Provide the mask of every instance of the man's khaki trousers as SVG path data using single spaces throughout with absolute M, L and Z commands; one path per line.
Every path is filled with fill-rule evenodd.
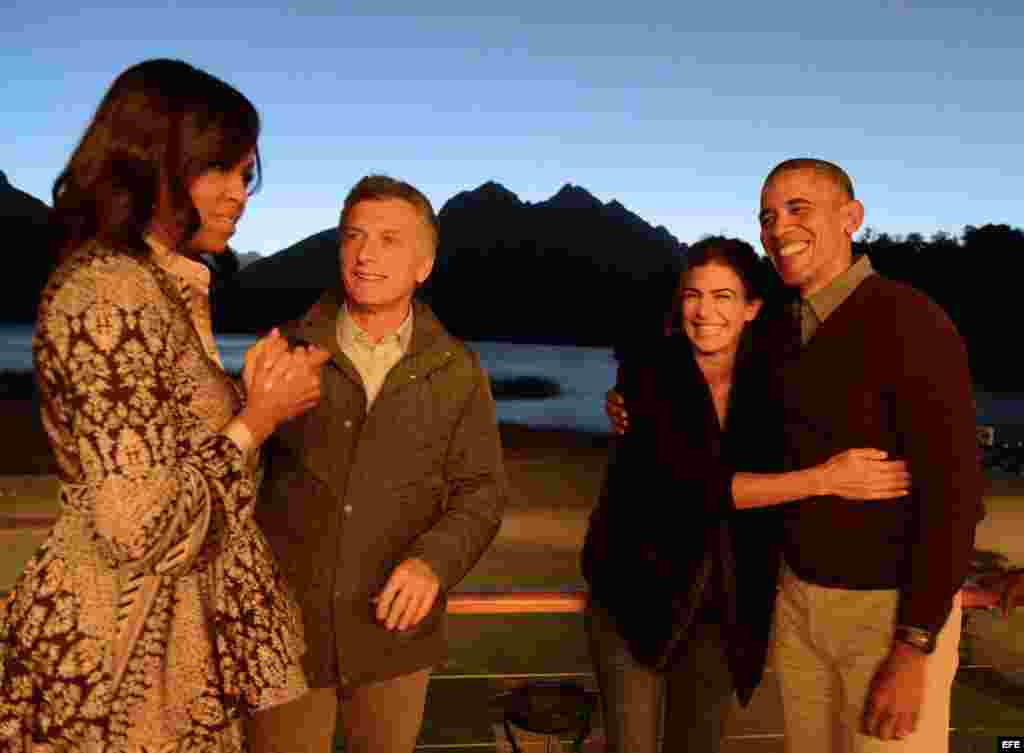
M 958 666 L 961 625 L 961 598 L 957 593 L 950 616 L 938 636 L 936 650 L 927 658 L 925 695 L 916 731 L 901 740 L 884 741 L 861 733 L 861 721 L 871 680 L 890 648 L 896 617 L 898 590 L 855 590 L 821 587 L 801 580 L 783 565 L 781 585 L 776 604 L 772 657 L 782 696 L 787 753 L 947 753 L 949 748 L 950 700 L 952 684 Z
M 346 753 L 413 753 L 422 721 L 430 672 L 429 668 L 411 674 L 347 690 L 335 688 L 317 688 L 292 702 L 261 712 L 248 722 L 247 731 L 252 753 L 331 753 L 334 749 L 334 739 L 340 718 Z

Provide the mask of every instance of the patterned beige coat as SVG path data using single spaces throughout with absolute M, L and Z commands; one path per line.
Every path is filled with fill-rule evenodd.
M 195 263 L 157 248 L 147 260 L 114 253 L 93 244 L 78 251 L 55 272 L 41 298 L 35 334 L 34 357 L 45 425 L 60 468 L 62 512 L 46 542 L 27 565 L 0 620 L 0 750 L 45 752 L 242 751 L 240 716 L 298 697 L 303 692 L 301 619 L 263 537 L 252 518 L 258 468 L 227 435 L 220 433 L 240 407 L 240 394 L 219 363 L 210 328 L 206 290 Z

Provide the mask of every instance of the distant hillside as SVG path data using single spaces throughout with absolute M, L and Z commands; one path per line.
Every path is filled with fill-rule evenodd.
M 18 266 L 9 270 L 15 279 L 8 278 L 4 293 L 0 298 L 0 322 L 33 322 L 39 295 L 47 280 L 52 267 L 53 255 L 50 246 L 49 223 L 50 207 L 39 199 L 13 186 L 5 173 L 0 170 L 0 217 L 5 235 L 14 241 L 18 260 Z M 231 278 L 241 269 L 265 257 L 257 253 L 251 252 L 243 254 L 226 254 L 219 257 L 205 257 L 207 262 L 221 278 Z
M 260 260 L 264 258 L 263 255 L 256 252 L 245 252 L 247 253 L 237 254 L 240 268 L 244 268 L 250 264 Z
M 622 327 L 655 327 L 682 263 L 684 246 L 663 227 L 653 227 L 616 201 L 602 203 L 583 188 L 568 184 L 548 200 L 531 205 L 498 183 L 490 182 L 452 197 L 440 210 L 441 247 L 432 277 L 421 292 L 452 331 L 465 338 L 608 345 L 617 341 Z M 218 324 L 225 330 L 259 331 L 301 314 L 325 288 L 339 280 L 337 232 L 332 228 L 316 234 L 278 253 L 255 262 L 240 271 L 235 284 L 220 297 Z
M 7 273 L 16 275 L 16 281 L 7 276 L 3 294 L 0 298 L 0 321 L 30 322 L 35 320 L 35 311 L 40 291 L 45 284 L 51 268 L 48 224 L 50 209 L 44 202 L 14 187 L 0 170 L 0 219 L 7 242 Z

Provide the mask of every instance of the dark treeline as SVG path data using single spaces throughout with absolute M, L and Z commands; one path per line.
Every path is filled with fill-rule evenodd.
M 854 244 L 855 254 L 867 254 L 876 270 L 887 277 L 905 282 L 926 293 L 944 308 L 966 341 L 975 382 L 982 388 L 995 391 L 1019 391 L 1024 389 L 1024 380 L 1016 360 L 1019 347 L 1017 325 L 1020 315 L 1017 304 L 1021 297 L 1020 283 L 1024 278 L 1024 231 L 1005 224 L 986 224 L 980 227 L 967 225 L 959 237 L 940 231 L 927 239 L 920 233 L 895 236 L 866 227 Z M 783 301 L 792 297 L 782 286 L 776 274 L 767 276 L 772 283 L 771 298 Z
M 904 281 L 925 292 L 946 310 L 967 342 L 972 369 L 977 384 L 991 390 L 1022 390 L 1024 382 L 1017 359 L 1021 349 L 1019 322 L 1021 318 L 1022 284 L 1024 280 L 1024 231 L 1005 224 L 986 224 L 979 227 L 967 225 L 958 239 L 942 232 L 927 239 L 915 232 L 901 238 L 866 229 L 856 249 L 868 254 L 874 267 L 884 275 Z
M 42 201 L 18 189 L 11 184 L 4 173 L 0 170 L 0 222 L 5 240 L 6 252 L 5 256 L 6 276 L 0 301 L 0 322 L 23 322 L 34 321 L 37 299 L 52 267 L 52 254 L 50 248 L 49 219 L 50 207 Z

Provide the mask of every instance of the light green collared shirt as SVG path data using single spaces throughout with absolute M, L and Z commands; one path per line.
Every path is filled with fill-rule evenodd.
M 867 255 L 865 253 L 843 273 L 837 277 L 828 285 L 805 299 L 800 298 L 801 343 L 805 345 L 810 341 L 819 327 L 856 289 L 866 279 L 875 272 Z
M 353 320 L 346 303 L 340 309 L 336 326 L 338 343 L 342 351 L 352 362 L 363 382 L 367 398 L 367 411 L 369 411 L 389 372 L 408 350 L 411 341 L 413 317 L 411 305 L 409 312 L 397 330 L 386 336 L 379 343 L 374 343 L 370 336 Z

